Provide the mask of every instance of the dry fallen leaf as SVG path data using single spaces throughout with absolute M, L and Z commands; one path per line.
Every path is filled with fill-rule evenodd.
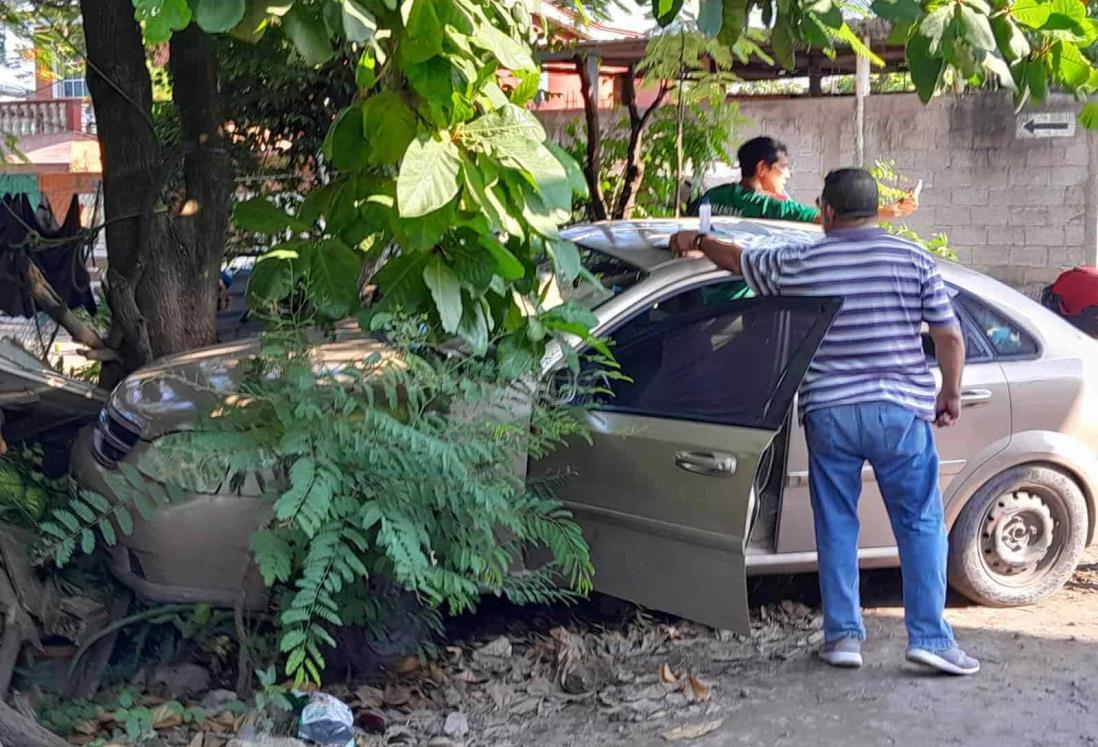
M 712 686 L 690 673 L 686 680 L 684 691 L 688 699 L 693 702 L 706 702 L 710 700 L 711 696 Z
M 355 698 L 358 706 L 364 708 L 374 708 L 382 705 L 384 696 L 383 691 L 377 688 L 366 686 L 361 686 L 355 690 Z
M 188 747 L 204 747 L 204 735 L 200 733 L 194 736 L 188 745 Z
M 723 719 L 691 725 L 680 726 L 672 729 L 661 734 L 662 738 L 667 741 L 678 741 L 698 738 L 713 732 L 720 728 L 723 724 Z
M 389 685 L 384 690 L 383 701 L 386 706 L 393 707 L 399 707 L 407 705 L 411 699 L 411 692 L 409 688 L 401 686 Z
M 673 685 L 677 683 L 678 679 L 671 669 L 668 663 L 664 662 L 661 666 L 659 672 L 660 680 L 667 684 Z
M 89 736 L 94 736 L 99 733 L 101 722 L 97 719 L 88 719 L 90 720 L 83 721 L 75 725 L 74 730 L 78 733 Z
M 415 656 L 407 656 L 397 662 L 393 667 L 393 671 L 401 675 L 406 675 L 416 671 L 420 668 L 421 664 L 419 658 Z
M 506 636 L 501 636 L 481 647 L 476 653 L 482 656 L 492 657 L 507 658 L 512 656 L 513 650 L 511 642 Z
M 431 662 L 428 668 L 428 676 L 430 680 L 437 684 L 444 684 L 449 678 L 446 672 L 439 666 L 435 662 Z
M 183 721 L 182 714 L 166 705 L 160 705 L 152 711 L 153 729 L 158 730 L 167 729 L 182 725 Z
M 469 670 L 463 670 L 454 677 L 458 680 L 470 684 L 474 684 L 480 681 L 476 674 Z
M 512 716 L 522 716 L 531 714 L 537 711 L 543 699 L 535 697 L 529 697 L 521 700 L 516 703 L 509 709 Z

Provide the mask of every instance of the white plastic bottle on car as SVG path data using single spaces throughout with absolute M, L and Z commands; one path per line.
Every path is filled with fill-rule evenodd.
M 704 234 L 708 234 L 711 230 L 712 206 L 709 198 L 703 198 L 699 206 L 699 231 Z

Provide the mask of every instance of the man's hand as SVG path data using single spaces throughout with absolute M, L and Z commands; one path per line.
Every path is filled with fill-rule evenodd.
M 701 251 L 697 249 L 697 242 L 700 232 L 694 231 L 682 231 L 672 235 L 669 246 L 673 254 L 677 258 L 701 258 L 705 256 Z
M 948 392 L 944 390 L 938 394 L 935 411 L 936 415 L 935 424 L 941 428 L 949 427 L 955 424 L 958 420 L 960 416 L 961 404 L 961 397 L 959 392 Z
M 919 200 L 913 193 L 909 193 L 896 202 L 880 209 L 880 217 L 888 220 L 908 217 L 917 211 L 919 207 Z

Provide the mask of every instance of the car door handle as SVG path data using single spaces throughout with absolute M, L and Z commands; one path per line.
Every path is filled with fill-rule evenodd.
M 675 463 L 679 468 L 692 473 L 705 476 L 728 477 L 735 474 L 737 467 L 737 458 L 733 455 L 720 452 L 682 451 L 675 454 Z
M 961 395 L 961 402 L 963 406 L 974 406 L 980 404 L 989 402 L 992 398 L 992 391 L 985 389 L 963 389 Z

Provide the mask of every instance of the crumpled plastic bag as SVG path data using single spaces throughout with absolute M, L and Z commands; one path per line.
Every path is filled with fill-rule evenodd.
M 353 713 L 349 707 L 337 698 L 326 693 L 316 692 L 311 695 L 310 701 L 304 708 L 301 715 L 298 738 L 322 745 L 337 745 L 341 747 L 354 747 L 355 741 Z

